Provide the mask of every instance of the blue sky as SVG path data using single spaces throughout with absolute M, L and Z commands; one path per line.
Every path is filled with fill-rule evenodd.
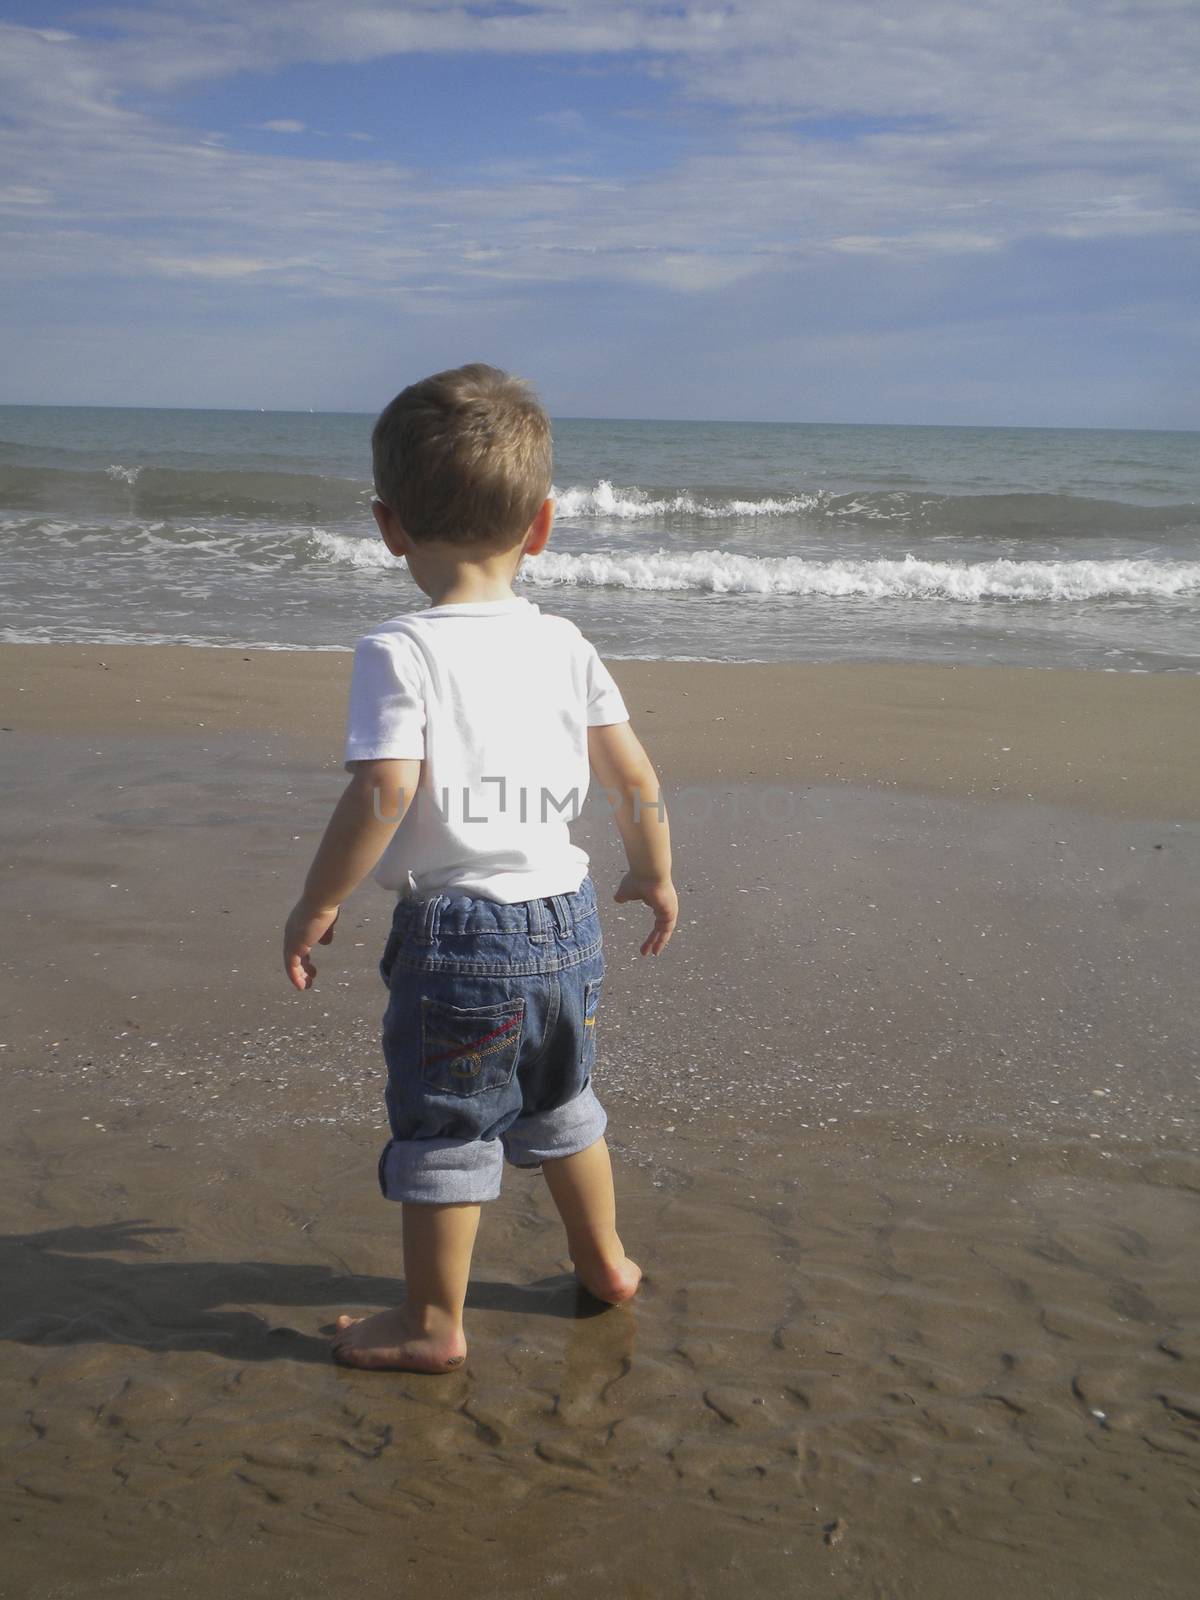
M 488 359 L 532 377 L 557 415 L 1200 428 L 1200 9 L 1188 0 L 838 0 L 736 0 L 698 5 L 557 0 L 471 5 L 310 0 L 173 0 L 160 4 L 0 4 L 1 401 L 373 410 L 412 377 L 469 359 Z

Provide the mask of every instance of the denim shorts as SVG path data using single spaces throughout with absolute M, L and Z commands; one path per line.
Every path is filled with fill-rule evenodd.
M 587 877 L 577 892 L 513 904 L 451 895 L 399 900 L 379 970 L 390 993 L 383 1021 L 383 1048 L 388 1074 L 386 1097 L 391 1136 L 379 1160 L 379 1186 L 388 1200 L 431 1203 L 474 1203 L 497 1198 L 504 1159 L 525 1168 L 584 1150 L 603 1135 L 607 1119 L 591 1087 L 597 1010 L 604 972 L 601 932 L 593 885 Z

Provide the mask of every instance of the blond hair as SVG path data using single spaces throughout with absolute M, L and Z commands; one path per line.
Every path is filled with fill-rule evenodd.
M 550 421 L 529 384 L 490 365 L 475 363 L 429 376 L 400 392 L 378 417 L 371 439 L 376 492 L 412 539 L 508 547 L 521 541 L 551 488 L 552 452 Z

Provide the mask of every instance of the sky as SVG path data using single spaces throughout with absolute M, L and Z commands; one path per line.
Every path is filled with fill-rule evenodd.
M 744 0 L 691 5 L 644 0 L 523 0 L 461 5 L 430 0 L 169 0 L 122 4 L 0 3 L 0 402 L 373 411 L 411 379 L 468 360 L 488 360 L 532 378 L 555 416 L 1200 429 L 1200 4 L 1184 0 Z

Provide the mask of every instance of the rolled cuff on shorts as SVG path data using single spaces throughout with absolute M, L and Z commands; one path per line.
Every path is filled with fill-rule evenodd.
M 385 1199 L 401 1202 L 435 1204 L 476 1204 L 495 1199 L 500 1195 L 503 1154 L 499 1140 L 458 1140 L 450 1138 L 389 1140 L 379 1160 L 379 1184 Z
M 549 1111 L 519 1117 L 502 1136 L 505 1157 L 512 1164 L 521 1167 L 535 1167 L 543 1161 L 575 1154 L 589 1147 L 604 1135 L 607 1123 L 606 1114 L 589 1084 L 581 1093 L 562 1106 Z
M 436 1204 L 478 1204 L 499 1198 L 504 1159 L 519 1167 L 537 1167 L 545 1160 L 565 1157 L 584 1151 L 604 1135 L 608 1117 L 590 1086 L 563 1106 L 544 1112 L 520 1117 L 496 1140 L 458 1140 L 451 1138 L 390 1139 L 379 1160 L 379 1184 L 385 1198 L 398 1202 Z

